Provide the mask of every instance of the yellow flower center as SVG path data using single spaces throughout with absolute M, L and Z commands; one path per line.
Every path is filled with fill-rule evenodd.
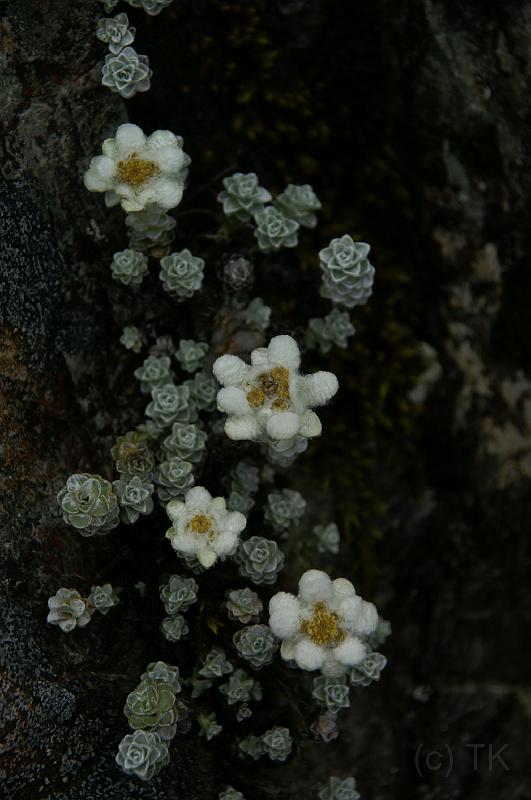
M 248 392 L 246 396 L 247 401 L 252 407 L 257 408 L 263 406 L 265 399 L 265 394 L 263 390 L 259 388 L 255 387 Z
M 193 533 L 198 534 L 205 534 L 211 532 L 213 523 L 212 518 L 207 515 L 202 513 L 198 513 L 191 518 L 189 525 Z
M 258 376 L 257 380 L 258 386 L 251 387 L 246 396 L 247 401 L 253 408 L 258 408 L 264 405 L 266 398 L 271 400 L 271 409 L 274 411 L 285 411 L 289 406 L 290 395 L 289 390 L 289 371 L 286 367 L 278 366 Z
M 299 632 L 310 639 L 316 644 L 322 646 L 330 645 L 336 646 L 346 639 L 346 633 L 339 626 L 341 618 L 337 611 L 331 611 L 324 602 L 320 601 L 314 604 L 311 618 L 300 623 Z
M 156 162 L 139 158 L 132 154 L 125 159 L 118 162 L 117 167 L 117 172 L 120 179 L 124 182 L 135 188 L 142 186 L 147 180 L 160 174 L 160 170 Z

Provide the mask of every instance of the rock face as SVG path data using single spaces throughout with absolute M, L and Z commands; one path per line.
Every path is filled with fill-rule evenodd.
M 0 626 L 0 796 L 12 800 L 213 799 L 228 781 L 255 800 L 313 795 L 324 776 L 355 774 L 365 798 L 528 798 L 526 744 L 531 733 L 529 679 L 529 509 L 526 487 L 531 471 L 531 385 L 523 372 L 530 357 L 527 197 L 531 189 L 528 149 L 531 8 L 423 0 L 372 3 L 354 11 L 349 1 L 283 0 L 253 3 L 179 0 L 155 19 L 129 8 L 140 52 L 149 53 L 154 72 L 151 91 L 127 105 L 100 86 L 101 48 L 93 33 L 102 5 L 82 0 L 8 0 L 2 27 L 4 42 L 0 96 L 3 126 L 0 291 L 0 408 L 2 452 Z M 148 786 L 125 778 L 114 765 L 115 746 L 124 733 L 123 700 L 147 662 L 157 657 L 159 607 L 140 605 L 133 583 L 144 579 L 155 593 L 163 563 L 142 564 L 149 535 L 124 531 L 98 542 L 80 539 L 59 520 L 54 496 L 70 472 L 92 470 L 110 478 L 109 446 L 127 426 L 132 400 L 125 388 L 133 369 L 117 343 L 124 311 L 109 289 L 109 258 L 123 246 L 123 217 L 83 190 L 82 175 L 88 159 L 128 115 L 147 130 L 168 127 L 183 135 L 194 165 L 183 211 L 199 216 L 214 206 L 220 173 L 253 168 L 267 185 L 311 181 L 324 202 L 322 240 L 347 230 L 372 243 L 378 273 L 374 299 L 355 321 L 357 341 L 337 366 L 345 391 L 336 411 L 350 429 L 320 443 L 319 454 L 307 461 L 307 482 L 328 468 L 337 478 L 335 515 L 345 531 L 342 561 L 392 622 L 394 635 L 384 648 L 390 663 L 379 685 L 353 693 L 352 709 L 340 718 L 341 737 L 328 748 L 306 741 L 298 761 L 279 767 L 249 765 L 189 734 L 174 741 L 171 765 Z M 99 618 L 84 631 L 66 636 L 44 624 L 47 598 L 60 586 L 126 581 L 122 615 Z M 435 347 L 443 374 L 422 406 L 407 399 L 424 367 L 414 353 L 421 340 Z M 272 275 L 291 297 L 308 279 L 271 264 Z M 308 311 L 293 308 L 293 326 L 301 330 Z

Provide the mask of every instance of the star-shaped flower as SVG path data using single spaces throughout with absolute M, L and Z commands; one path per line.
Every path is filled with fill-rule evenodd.
M 374 605 L 358 596 L 351 582 L 342 578 L 332 581 L 324 571 L 310 570 L 303 574 L 299 582 L 299 596 L 283 592 L 275 594 L 269 604 L 270 617 L 269 624 L 273 633 L 282 640 L 281 655 L 286 660 L 294 660 L 301 669 L 312 671 L 320 669 L 324 675 L 337 676 L 345 674 L 349 668 L 362 662 L 367 652 L 364 639 L 375 631 L 378 621 L 378 614 Z
M 218 409 L 228 415 L 224 430 L 231 439 L 261 441 L 290 439 L 295 436 L 314 437 L 321 433 L 321 422 L 312 408 L 326 404 L 338 390 L 338 380 L 332 373 L 323 371 L 304 376 L 299 373 L 300 353 L 296 342 L 289 334 L 273 337 L 267 348 L 257 348 L 251 354 L 251 365 L 247 364 L 237 356 L 226 354 L 217 359 L 213 367 L 214 374 L 223 387 L 217 394 Z
M 153 204 L 164 211 L 177 206 L 181 201 L 190 158 L 182 149 L 183 139 L 167 130 L 159 130 L 146 137 L 141 128 L 133 124 L 127 123 L 118 127 L 115 137 L 104 140 L 102 147 L 103 154 L 92 159 L 84 179 L 86 188 L 94 192 L 105 192 L 105 201 L 107 206 L 121 205 L 125 212 L 138 212 Z
M 186 493 L 184 501 L 174 500 L 168 503 L 166 510 L 173 524 L 166 534 L 174 549 L 180 554 L 196 557 L 203 567 L 210 568 L 218 559 L 232 554 L 238 545 L 240 534 L 246 525 L 246 517 L 241 513 L 227 511 L 225 499 L 221 497 L 212 498 L 211 494 L 203 487 L 199 486 L 191 489 Z

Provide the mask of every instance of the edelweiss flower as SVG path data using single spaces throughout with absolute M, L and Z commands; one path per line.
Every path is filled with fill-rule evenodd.
M 118 127 L 115 138 L 106 139 L 102 146 L 103 155 L 92 158 L 84 179 L 86 188 L 95 192 L 105 192 L 105 201 L 107 206 L 121 205 L 125 212 L 138 212 L 153 204 L 164 210 L 177 206 L 181 201 L 190 158 L 182 149 L 183 139 L 166 130 L 158 130 L 147 137 L 137 125 L 126 123 Z
M 251 366 L 237 356 L 226 354 L 217 359 L 213 367 L 214 375 L 224 387 L 217 394 L 218 409 L 229 415 L 224 428 L 230 438 L 236 440 L 286 440 L 298 435 L 305 437 L 315 437 L 321 433 L 321 422 L 311 408 L 327 403 L 339 388 L 337 378 L 331 373 L 322 371 L 306 376 L 299 375 L 300 353 L 296 341 L 289 335 L 281 335 L 273 338 L 267 348 L 257 348 L 251 354 Z
M 308 570 L 300 579 L 298 596 L 283 592 L 277 593 L 270 601 L 269 607 L 270 615 L 269 624 L 274 634 L 282 640 L 281 655 L 286 660 L 294 660 L 301 669 L 312 671 L 320 669 L 324 675 L 338 676 L 346 673 L 349 668 L 358 664 L 364 659 L 367 649 L 362 639 L 374 632 L 378 622 L 378 614 L 375 606 L 359 597 L 350 581 L 341 578 L 332 581 L 324 571 Z
M 191 489 L 186 493 L 184 501 L 173 500 L 168 503 L 166 510 L 173 524 L 166 534 L 173 547 L 178 553 L 190 556 L 195 556 L 203 567 L 208 568 L 214 564 L 218 557 L 222 558 L 233 553 L 238 544 L 240 532 L 246 527 L 246 517 L 239 512 L 228 512 L 224 498 L 220 497 L 213 498 L 205 488 L 200 486 Z

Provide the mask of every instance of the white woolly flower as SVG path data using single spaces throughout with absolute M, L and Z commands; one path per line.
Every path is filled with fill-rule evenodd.
M 158 130 L 147 137 L 137 125 L 126 123 L 118 127 L 114 138 L 105 139 L 102 146 L 103 155 L 92 158 L 84 178 L 86 188 L 94 192 L 105 192 L 106 206 L 114 206 L 120 203 L 125 212 L 138 212 L 153 204 L 166 211 L 178 205 L 181 201 L 190 158 L 182 149 L 183 139 L 167 130 Z
M 290 439 L 298 435 L 309 438 L 320 434 L 322 428 L 319 418 L 312 408 L 326 404 L 338 390 L 338 380 L 332 373 L 322 371 L 306 376 L 299 374 L 300 354 L 296 341 L 290 335 L 281 335 L 273 338 L 267 348 L 257 348 L 251 354 L 251 365 L 247 364 L 237 356 L 226 354 L 217 359 L 213 367 L 214 374 L 223 387 L 217 394 L 218 409 L 228 415 L 225 427 L 226 434 L 233 440 L 277 441 Z
M 378 614 L 375 606 L 359 597 L 350 581 L 341 578 L 332 581 L 324 571 L 310 570 L 303 574 L 299 582 L 299 596 L 283 592 L 278 593 L 271 598 L 269 605 L 269 624 L 274 635 L 282 640 L 281 655 L 286 660 L 294 660 L 301 669 L 312 671 L 317 670 L 328 676 L 339 676 L 362 661 L 367 651 L 363 639 L 375 631 L 378 621 Z
M 183 555 L 196 557 L 204 568 L 210 568 L 218 559 L 232 554 L 237 549 L 241 531 L 246 527 L 246 518 L 241 512 L 227 510 L 225 499 L 221 497 L 212 498 L 211 494 L 202 486 L 191 488 L 185 495 L 184 502 L 177 500 L 171 500 L 165 508 L 173 524 L 166 534 L 176 552 Z

